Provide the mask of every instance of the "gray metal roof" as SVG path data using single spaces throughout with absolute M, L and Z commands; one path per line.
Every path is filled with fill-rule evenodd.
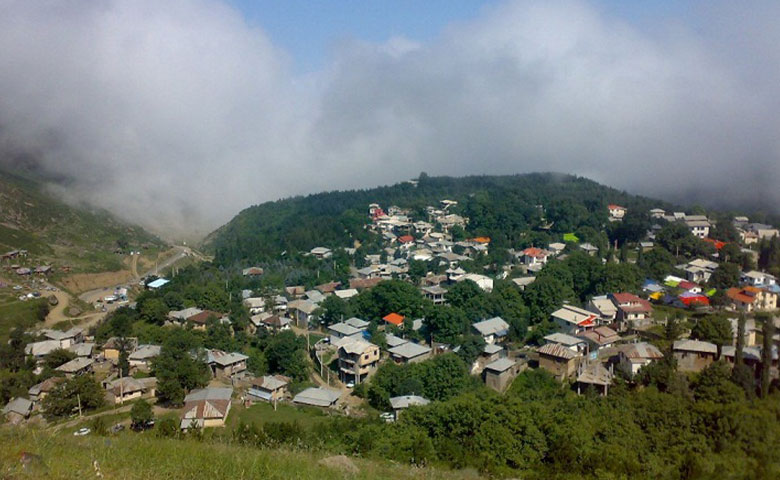
M 391 354 L 395 356 L 399 356 L 403 358 L 408 359 L 414 358 L 425 354 L 430 352 L 431 348 L 411 342 L 407 342 L 399 346 L 392 348 L 388 350 Z
M 391 397 L 389 400 L 391 405 L 394 410 L 404 409 L 413 406 L 422 406 L 427 405 L 431 402 L 423 397 L 415 395 L 408 395 L 404 396 Z
M 485 370 L 489 370 L 500 373 L 505 371 L 511 368 L 516 365 L 515 361 L 508 358 L 502 358 L 495 361 L 485 366 Z
M 187 395 L 184 399 L 185 403 L 203 400 L 228 400 L 232 397 L 233 389 L 230 387 L 211 387 L 203 389 L 194 390 Z
M 337 402 L 340 397 L 341 393 L 338 391 L 320 387 L 311 387 L 301 392 L 293 398 L 293 402 L 306 405 L 325 407 L 331 406 Z
M 500 317 L 493 317 L 493 318 L 472 324 L 473 328 L 477 330 L 482 336 L 501 334 L 506 334 L 509 328 L 509 324 Z

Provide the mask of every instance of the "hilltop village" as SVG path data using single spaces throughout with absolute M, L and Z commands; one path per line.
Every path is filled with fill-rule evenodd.
M 318 246 L 302 252 L 283 252 L 313 273 L 301 285 L 273 279 L 278 263 L 269 262 L 227 270 L 205 263 L 145 278 L 139 287 L 120 288 L 97 304 L 115 303 L 102 321 L 85 328 L 13 330 L 3 353 L 4 368 L 14 373 L 4 378 L 4 416 L 10 424 L 68 426 L 78 435 L 111 429 L 161 430 L 170 436 L 199 435 L 215 426 L 217 435 L 244 435 L 260 410 L 267 426 L 295 415 L 335 417 L 392 424 L 423 407 L 452 400 L 465 392 L 491 390 L 499 394 L 512 390 L 514 381 L 544 378 L 546 387 L 589 398 L 611 396 L 615 388 L 675 390 L 676 377 L 697 397 L 700 378 L 737 378 L 746 399 L 769 393 L 778 380 L 778 285 L 776 276 L 780 237 L 777 228 L 738 217 L 719 222 L 702 215 L 652 209 L 642 213 L 643 222 L 633 222 L 630 209 L 616 204 L 606 205 L 604 231 L 589 228 L 555 234 L 541 204 L 537 206 L 542 234 L 530 236 L 518 245 L 496 247 L 490 236 L 467 236 L 470 220 L 454 200 L 445 199 L 416 212 L 393 205 L 366 204 L 363 229 L 374 239 L 370 248 L 355 240 L 342 246 Z M 632 229 L 624 243 L 610 241 L 605 230 Z M 114 426 L 98 419 L 110 411 L 125 412 Z M 19 276 L 47 274 L 13 265 L 10 271 Z M 9 252 L 4 258 L 10 263 L 20 252 Z

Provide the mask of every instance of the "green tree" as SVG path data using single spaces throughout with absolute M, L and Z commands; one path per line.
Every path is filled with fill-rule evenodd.
M 131 409 L 130 413 L 132 425 L 135 428 L 140 428 L 144 427 L 154 420 L 154 415 L 151 404 L 142 398 L 136 402 Z
M 146 322 L 161 325 L 165 322 L 169 310 L 164 301 L 158 298 L 152 298 L 142 303 L 139 307 L 140 318 Z
M 44 366 L 51 370 L 53 370 L 62 365 L 76 358 L 76 354 L 66 349 L 59 348 L 52 351 L 44 357 Z
M 431 307 L 425 316 L 424 325 L 431 341 L 446 343 L 452 343 L 456 342 L 459 336 L 467 332 L 469 323 L 467 317 L 461 309 L 448 305 Z
M 730 345 L 733 339 L 733 332 L 729 320 L 721 316 L 709 315 L 698 320 L 691 330 L 691 338 L 711 342 L 718 346 L 719 350 L 724 345 Z
M 308 376 L 309 370 L 309 364 L 307 359 L 305 338 L 299 337 L 293 332 L 288 330 L 279 333 L 271 338 L 267 347 L 264 352 L 268 362 L 269 371 L 276 373 L 282 373 L 291 377 L 299 381 L 305 380 Z
M 330 295 L 323 300 L 319 307 L 321 310 L 319 317 L 324 326 L 328 326 L 347 319 L 351 317 L 351 311 L 347 302 L 335 295 Z
M 721 263 L 717 269 L 712 274 L 708 283 L 712 288 L 725 289 L 738 285 L 741 271 L 740 266 L 733 263 L 725 262 L 727 263 Z
M 42 401 L 42 407 L 44 412 L 47 417 L 60 417 L 67 416 L 78 411 L 79 403 L 81 407 L 82 411 L 86 411 L 96 409 L 102 406 L 105 402 L 105 392 L 99 383 L 91 375 L 81 375 L 68 380 L 56 386 Z

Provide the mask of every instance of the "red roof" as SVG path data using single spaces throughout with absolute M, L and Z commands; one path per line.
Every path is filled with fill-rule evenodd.
M 490 237 L 476 237 L 471 240 L 477 243 L 484 244 L 489 244 L 491 240 Z
M 399 244 L 400 243 L 405 243 L 403 244 L 415 242 L 414 241 L 414 237 L 410 235 L 405 235 L 398 237 Z
M 404 320 L 404 316 L 401 315 L 396 313 L 391 313 L 382 318 L 384 321 L 388 323 L 392 324 L 396 326 L 400 326 L 402 324 Z
M 702 305 L 709 305 L 710 303 L 709 298 L 703 295 L 697 295 L 693 296 L 680 296 L 679 298 L 681 302 L 687 306 L 691 306 L 692 304 L 697 305 L 695 304 Z
M 220 313 L 207 310 L 203 311 L 187 318 L 187 321 L 198 324 L 206 324 L 208 319 L 214 317 L 212 318 L 218 319 L 222 318 L 224 315 Z
M 678 287 L 686 290 L 690 290 L 694 288 L 700 288 L 700 286 L 699 285 L 689 281 L 683 280 L 685 281 L 681 281 L 678 285 Z
M 611 294 L 616 303 L 617 302 L 619 309 L 625 312 L 652 312 L 652 307 L 650 302 L 630 293 L 624 292 Z
M 702 240 L 709 243 L 713 244 L 715 246 L 716 250 L 719 250 L 723 248 L 726 244 L 726 242 L 721 241 L 709 238 L 703 238 Z
M 622 209 L 626 210 L 625 209 L 625 207 L 615 204 L 609 204 L 608 207 L 609 210 Z
M 548 256 L 550 253 L 543 249 L 535 247 L 530 247 L 523 250 L 523 255 L 531 257 L 540 258 Z
M 740 289 L 735 287 L 727 290 L 726 295 L 733 300 L 735 300 L 747 304 L 752 304 L 756 300 L 754 291 L 748 289 L 751 287 L 745 287 L 744 289 Z

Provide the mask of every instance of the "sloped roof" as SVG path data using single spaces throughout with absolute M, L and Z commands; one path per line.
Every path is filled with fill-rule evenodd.
M 29 400 L 25 398 L 17 397 L 10 400 L 2 410 L 2 414 L 16 413 L 25 416 L 29 415 L 33 407 L 33 403 Z
M 160 355 L 161 351 L 161 346 L 155 345 L 146 344 L 144 345 L 139 345 L 128 357 L 129 360 L 144 360 L 155 357 Z
M 399 326 L 403 323 L 405 317 L 397 313 L 391 313 L 382 318 L 385 322 L 390 323 L 394 325 Z
M 391 397 L 389 400 L 393 410 L 398 410 L 407 408 L 411 406 L 422 406 L 427 405 L 431 402 L 423 397 L 415 395 L 407 395 L 403 396 Z
M 679 340 L 674 342 L 673 347 L 673 351 L 687 351 L 717 354 L 717 346 L 713 343 L 695 340 L 687 339 L 685 340 Z
M 663 358 L 663 353 L 653 344 L 645 342 L 638 343 L 635 343 L 624 346 L 621 350 L 624 355 L 630 360 L 634 360 L 659 359 Z
M 341 322 L 330 325 L 328 328 L 329 331 L 345 336 L 351 336 L 357 334 L 361 332 L 361 330 L 355 327 L 344 322 Z
M 612 384 L 613 374 L 604 367 L 599 361 L 588 366 L 577 378 L 578 383 L 605 386 Z
M 508 358 L 501 358 L 485 366 L 485 370 L 489 370 L 500 373 L 505 371 L 511 368 L 516 365 L 515 361 Z
M 540 355 L 544 355 L 566 360 L 571 360 L 578 356 L 575 352 L 564 346 L 556 343 L 548 343 L 537 350 Z
M 560 344 L 565 346 L 570 347 L 575 345 L 584 344 L 584 340 L 580 338 L 570 335 L 558 332 L 545 336 L 544 338 L 547 342 L 552 343 Z
M 340 397 L 341 393 L 338 391 L 320 387 L 310 387 L 301 392 L 293 398 L 293 402 L 306 405 L 325 407 L 331 406 L 337 402 Z
M 597 320 L 597 316 L 592 312 L 570 305 L 566 305 L 552 313 L 552 317 L 559 319 L 571 324 L 579 326 L 588 326 L 595 325 L 595 321 Z
M 581 333 L 579 336 L 587 339 L 598 345 L 607 345 L 620 340 L 620 337 L 618 333 L 610 328 L 605 326 L 603 326 Z
M 78 357 L 56 368 L 56 370 L 66 373 L 74 373 L 82 370 L 88 367 L 94 363 L 93 359 L 82 357 Z
M 261 388 L 266 390 L 273 391 L 283 387 L 290 383 L 290 378 L 281 375 L 277 375 L 271 376 L 267 375 L 253 380 L 252 383 L 253 387 Z
M 431 350 L 431 348 L 411 342 L 408 342 L 388 350 L 391 354 L 395 356 L 399 356 L 406 359 L 410 359 L 429 353 Z
M 495 335 L 505 335 L 509 328 L 509 324 L 499 316 L 472 324 L 473 328 L 479 332 L 482 336 Z

